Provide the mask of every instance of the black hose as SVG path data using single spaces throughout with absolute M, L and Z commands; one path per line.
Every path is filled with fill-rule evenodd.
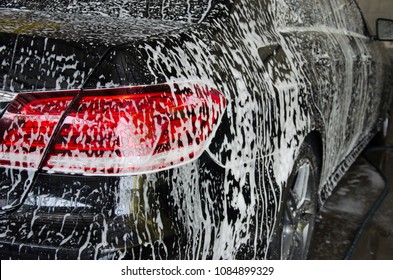
M 373 204 L 371 208 L 367 214 L 361 225 L 357 231 L 354 239 L 343 260 L 347 260 L 351 259 L 361 237 L 366 229 L 367 225 L 372 219 L 374 215 L 378 210 L 387 196 L 389 192 L 389 185 L 385 175 L 379 167 L 372 162 L 366 155 L 370 152 L 393 152 L 393 147 L 379 146 L 374 146 L 376 147 L 371 147 L 365 150 L 363 154 L 364 159 L 375 169 L 384 181 L 384 187 L 377 199 Z

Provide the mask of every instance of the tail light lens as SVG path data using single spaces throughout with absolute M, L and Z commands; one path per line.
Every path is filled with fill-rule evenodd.
M 33 95 L 37 98 L 26 102 L 21 108 L 20 101 L 14 102 L 18 108 L 12 113 L 13 109 L 7 111 L 7 118 L 1 120 L 0 126 L 7 127 L 4 131 L 7 137 L 3 137 L 1 155 L 8 153 L 8 160 L 3 160 L 1 164 L 36 167 L 42 158 L 44 149 L 49 148 L 46 158 L 43 163 L 43 168 L 51 172 L 61 172 L 91 174 L 135 174 L 169 168 L 189 161 L 199 156 L 207 147 L 225 107 L 225 100 L 221 93 L 204 85 L 198 84 L 177 85 L 162 85 L 93 90 L 84 91 L 80 98 L 72 104 L 62 122 L 56 136 L 52 134 L 62 115 L 72 99 L 71 95 L 59 96 Z M 47 147 L 50 137 L 55 137 L 50 147 Z M 10 125 L 4 124 L 8 121 Z
M 68 91 L 66 92 L 25 93 L 19 95 L 13 100 L 0 120 L 0 137 L 1 141 L 0 148 L 0 165 L 30 168 L 38 168 L 44 152 L 63 113 L 73 98 L 79 91 Z

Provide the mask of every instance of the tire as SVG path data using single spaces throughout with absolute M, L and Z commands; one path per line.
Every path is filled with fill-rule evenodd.
M 277 219 L 279 222 L 277 225 L 269 246 L 267 258 L 272 259 L 306 259 L 308 255 L 316 218 L 316 214 L 318 206 L 317 195 L 320 178 L 320 173 L 321 167 L 319 153 L 317 149 L 310 142 L 306 140 L 301 147 L 297 158 L 283 194 L 283 198 Z

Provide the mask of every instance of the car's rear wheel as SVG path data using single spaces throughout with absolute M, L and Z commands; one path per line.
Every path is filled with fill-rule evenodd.
M 316 217 L 317 205 L 317 196 L 320 174 L 320 164 L 319 153 L 312 144 L 306 141 L 302 146 L 292 172 L 289 178 L 286 189 L 284 190 L 283 199 L 279 213 L 278 220 L 279 222 L 277 226 L 269 248 L 268 258 L 279 259 L 306 259 L 309 251 L 313 231 Z

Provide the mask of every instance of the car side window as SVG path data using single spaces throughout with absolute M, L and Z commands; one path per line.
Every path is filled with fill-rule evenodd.
M 361 34 L 365 34 L 366 29 L 364 23 L 361 13 L 357 4 L 354 0 L 331 0 L 332 9 L 335 19 L 336 24 L 336 28 L 343 29 L 353 32 Z

